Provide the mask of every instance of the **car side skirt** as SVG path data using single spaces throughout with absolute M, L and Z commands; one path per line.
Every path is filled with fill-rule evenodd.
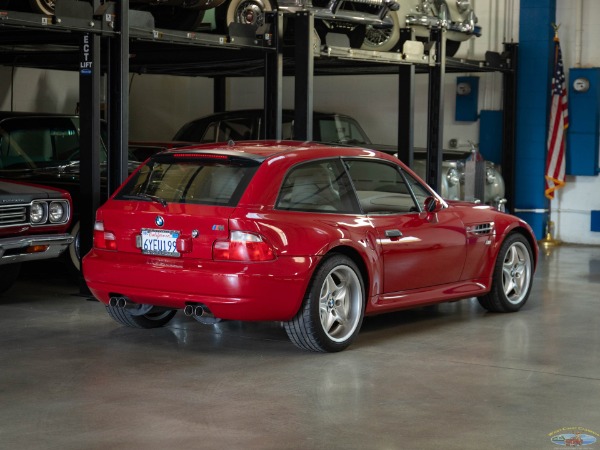
M 373 296 L 366 308 L 365 315 L 372 315 L 397 310 L 429 305 L 433 304 L 453 301 L 480 296 L 488 292 L 491 287 L 491 278 L 483 279 L 471 280 L 407 291 L 398 292 Z

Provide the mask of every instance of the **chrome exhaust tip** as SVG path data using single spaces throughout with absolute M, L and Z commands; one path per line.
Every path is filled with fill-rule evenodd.
M 193 315 L 197 317 L 199 317 L 203 316 L 205 312 L 203 307 L 198 305 L 194 308 L 194 312 Z

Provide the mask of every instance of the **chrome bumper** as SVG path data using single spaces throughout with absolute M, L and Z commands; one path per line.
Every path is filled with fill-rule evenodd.
M 46 259 L 58 257 L 73 241 L 74 237 L 68 234 L 57 234 L 53 235 L 43 235 L 25 236 L 6 238 L 0 238 L 0 265 L 29 261 Z M 31 252 L 33 246 L 48 246 L 44 251 Z

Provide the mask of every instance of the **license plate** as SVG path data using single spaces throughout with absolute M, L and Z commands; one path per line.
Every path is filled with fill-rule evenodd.
M 178 231 L 166 230 L 142 229 L 141 232 L 142 241 L 141 245 L 142 253 L 147 254 L 167 256 L 175 257 L 179 257 L 180 254 L 177 250 L 177 240 L 180 234 Z

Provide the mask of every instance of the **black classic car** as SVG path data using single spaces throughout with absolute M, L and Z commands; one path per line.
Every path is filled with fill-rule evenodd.
M 263 117 L 263 110 L 249 109 L 211 114 L 191 121 L 182 126 L 173 139 L 177 141 L 208 143 L 216 142 L 265 139 L 262 125 Z M 358 122 L 350 116 L 334 113 L 314 112 L 313 117 L 313 140 L 324 143 L 362 146 L 393 154 L 397 152 L 397 147 L 373 144 Z M 471 149 L 467 151 L 457 150 L 444 150 L 440 193 L 445 199 L 474 201 L 465 187 L 467 163 L 474 159 L 480 159 L 481 155 Z M 503 210 L 505 201 L 505 185 L 501 174 L 492 162 L 484 161 L 483 196 L 479 200 Z M 282 136 L 283 140 L 294 139 L 294 111 L 284 110 L 282 116 Z M 415 149 L 415 160 L 412 168 L 423 178 L 426 171 L 425 149 Z
M 71 201 L 70 196 L 66 191 L 20 182 L 10 182 L 0 179 L 0 293 L 6 291 L 14 282 L 18 276 L 22 262 L 52 258 L 58 257 L 72 242 L 73 238 L 67 231 L 71 221 Z

